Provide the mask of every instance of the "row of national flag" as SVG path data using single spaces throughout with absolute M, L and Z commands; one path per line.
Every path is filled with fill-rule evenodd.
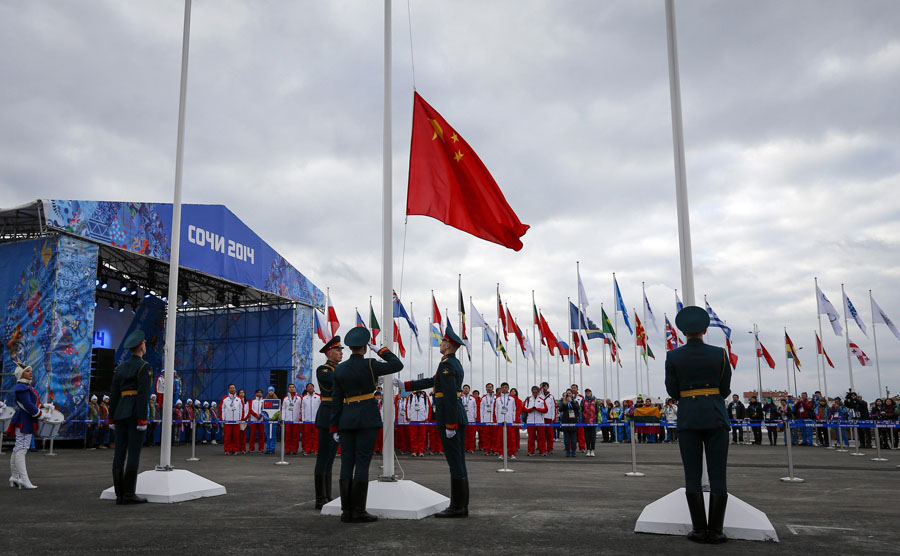
M 587 314 L 588 300 L 579 272 L 578 279 L 578 304 L 569 302 L 570 338 L 565 338 L 554 332 L 537 305 L 533 302 L 533 324 L 540 335 L 540 344 L 546 346 L 551 356 L 559 356 L 564 361 L 589 364 L 587 339 L 602 339 L 610 348 L 611 360 L 622 366 L 618 353 L 620 348 L 615 329 L 605 310 L 601 306 L 601 325 L 597 325 Z M 460 284 L 458 303 L 458 309 L 461 325 L 461 335 L 471 361 L 471 346 L 468 329 L 482 328 L 482 341 L 488 343 L 495 355 L 511 362 L 506 346 L 510 333 L 524 357 L 532 359 L 536 365 L 540 364 L 529 337 L 525 334 L 510 310 L 497 293 L 497 324 L 496 331 L 476 308 L 471 298 L 467 307 Z M 656 358 L 650 345 L 647 329 L 636 311 L 632 312 L 633 327 L 617 282 L 614 277 L 616 311 L 622 313 L 624 323 L 630 334 L 635 334 L 635 342 L 643 359 Z M 325 327 L 321 322 L 318 312 L 314 311 L 315 333 L 324 344 L 338 331 L 339 323 L 329 292 L 326 296 Z M 432 346 L 437 347 L 450 324 L 448 316 L 441 312 L 432 292 L 432 310 L 429 339 Z M 731 349 L 731 328 L 720 318 L 707 301 L 703 301 L 710 318 L 710 327 L 722 329 L 731 366 L 736 369 L 738 359 Z M 841 336 L 843 332 L 836 309 L 816 284 L 818 314 L 827 315 L 835 335 Z M 393 292 L 393 318 L 406 320 L 420 354 L 419 330 L 412 311 L 407 311 L 396 292 Z M 357 310 L 356 325 L 371 329 L 371 343 L 375 345 L 381 329 L 370 300 L 369 320 L 367 324 Z M 684 343 L 669 318 L 665 316 L 665 350 L 672 350 Z M 884 323 L 899 340 L 900 333 L 885 312 L 872 299 L 873 323 Z M 867 328 L 845 292 L 843 296 L 847 318 L 851 318 L 868 338 Z M 798 350 L 785 330 L 785 354 L 797 370 L 801 369 Z M 871 365 L 871 360 L 858 344 L 848 339 L 848 349 L 858 360 L 861 366 Z M 774 358 L 757 336 L 755 340 L 757 358 L 763 359 L 770 368 L 775 369 Z M 658 332 L 655 316 L 645 293 L 643 297 L 645 317 Z M 821 355 L 830 367 L 835 367 L 816 332 L 817 355 Z M 396 320 L 392 329 L 401 355 L 405 357 L 406 351 Z M 683 307 L 676 291 L 676 309 Z

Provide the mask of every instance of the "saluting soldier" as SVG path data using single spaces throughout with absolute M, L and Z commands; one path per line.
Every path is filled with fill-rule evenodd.
M 325 363 L 317 368 L 316 373 L 317 380 L 321 394 L 321 401 L 315 416 L 315 424 L 318 440 L 318 447 L 314 472 L 315 492 L 315 509 L 321 510 L 323 506 L 332 500 L 332 467 L 336 455 L 338 443 L 332 440 L 332 435 L 329 431 L 335 367 L 343 360 L 343 348 L 340 336 L 336 335 L 323 346 L 320 351 L 328 358 Z
M 419 390 L 425 388 L 433 388 L 435 401 L 433 408 L 434 417 L 444 454 L 450 470 L 451 482 L 451 496 L 448 508 L 436 514 L 436 518 L 455 518 L 468 516 L 469 489 L 465 456 L 467 413 L 460 399 L 464 378 L 464 370 L 455 354 L 463 343 L 448 324 L 440 346 L 440 352 L 443 356 L 434 376 L 403 383 L 404 388 L 409 391 Z M 399 381 L 395 379 L 395 385 L 400 385 Z
M 340 494 L 342 510 L 341 521 L 354 523 L 376 521 L 377 517 L 366 512 L 369 464 L 373 453 L 376 437 L 383 425 L 374 394 L 379 376 L 396 373 L 403 369 L 403 362 L 386 347 L 382 347 L 377 353 L 385 362 L 379 362 L 364 357 L 370 337 L 370 331 L 363 327 L 355 327 L 347 333 L 345 340 L 351 351 L 350 359 L 337 366 L 334 372 L 330 429 L 335 441 L 340 442 L 341 452 Z
M 110 414 L 115 426 L 115 450 L 113 462 L 113 478 L 117 504 L 135 504 L 147 502 L 146 498 L 135 495 L 138 470 L 143 437 L 148 425 L 148 406 L 153 375 L 150 364 L 142 358 L 146 352 L 146 344 L 144 332 L 135 329 L 126 339 L 122 347 L 131 351 L 131 358 L 117 366 L 111 387 Z
M 686 336 L 687 344 L 667 352 L 665 385 L 669 396 L 678 401 L 677 429 L 685 476 L 685 491 L 693 529 L 688 535 L 689 540 L 714 544 L 726 542 L 728 538 L 722 533 L 727 500 L 726 474 L 729 422 L 724 400 L 729 396 L 732 372 L 726 349 L 705 344 L 703 340 L 710 322 L 709 314 L 700 307 L 690 306 L 681 310 L 676 317 L 676 325 Z M 708 521 L 701 487 L 702 461 L 705 450 L 710 484 L 710 500 Z

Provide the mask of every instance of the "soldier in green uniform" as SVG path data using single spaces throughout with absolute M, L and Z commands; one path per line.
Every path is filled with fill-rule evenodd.
M 131 358 L 117 366 L 112 382 L 110 395 L 110 417 L 114 423 L 115 431 L 115 452 L 113 462 L 113 479 L 116 496 L 116 504 L 135 504 L 147 502 L 145 498 L 136 496 L 135 491 L 143 437 L 148 425 L 148 406 L 153 372 L 149 363 L 142 358 L 146 352 L 145 334 L 137 329 L 126 338 L 123 347 L 131 351 Z
M 688 535 L 689 540 L 714 544 L 726 542 L 727 538 L 722 532 L 727 501 L 726 472 L 728 444 L 729 421 L 724 401 L 729 396 L 732 371 L 726 349 L 705 344 L 702 339 L 710 323 L 709 315 L 701 307 L 689 306 L 681 310 L 676 317 L 676 326 L 686 335 L 687 343 L 667 353 L 665 382 L 668 395 L 679 402 L 677 428 L 685 476 L 685 491 L 693 529 Z M 701 487 L 702 461 L 705 450 L 710 487 L 710 499 L 708 521 Z
M 316 414 L 315 422 L 318 438 L 318 448 L 314 473 L 315 491 L 315 509 L 321 510 L 323 506 L 332 500 L 332 466 L 336 455 L 338 443 L 333 441 L 332 435 L 329 431 L 329 424 L 332 408 L 334 373 L 336 367 L 343 358 L 343 349 L 340 336 L 335 336 L 324 345 L 320 352 L 326 355 L 327 361 L 316 369 L 317 380 L 321 394 L 321 402 Z
M 378 355 L 386 362 L 379 362 L 364 357 L 370 337 L 368 329 L 355 326 L 344 339 L 351 352 L 350 359 L 335 367 L 330 428 L 334 440 L 340 442 L 341 456 L 340 490 L 343 522 L 374 522 L 378 518 L 366 512 L 369 464 L 373 454 L 376 438 L 383 425 L 374 393 L 377 387 L 377 377 L 399 372 L 404 364 L 386 347 L 379 348 Z
M 445 457 L 449 466 L 451 479 L 451 495 L 449 508 L 436 514 L 436 518 L 455 518 L 468 516 L 469 489 L 465 456 L 465 443 L 467 419 L 466 412 L 460 400 L 460 394 L 464 381 L 464 370 L 455 354 L 463 343 L 448 324 L 440 346 L 440 352 L 443 356 L 434 376 L 403 383 L 404 388 L 408 391 L 415 391 L 428 388 L 434 388 L 434 417 L 439 433 Z M 399 388 L 400 383 L 395 378 L 395 383 Z

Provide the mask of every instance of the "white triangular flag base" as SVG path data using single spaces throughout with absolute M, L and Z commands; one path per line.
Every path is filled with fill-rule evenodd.
M 681 488 L 646 506 L 637 521 L 634 531 L 638 533 L 647 533 L 683 536 L 690 532 L 692 528 L 684 488 Z M 733 495 L 729 494 L 723 530 L 724 534 L 731 539 L 779 542 L 777 534 L 766 515 L 762 512 Z M 705 505 L 708 513 L 709 503 L 709 492 L 704 492 Z
M 367 498 L 366 511 L 380 518 L 416 520 L 427 517 L 445 509 L 449 506 L 449 498 L 412 481 L 404 480 L 393 482 L 376 481 L 369 481 Z M 341 516 L 341 510 L 340 497 L 323 506 L 320 515 L 333 516 Z
M 177 503 L 207 497 L 226 495 L 225 487 L 186 470 L 180 469 L 168 470 L 170 471 L 157 470 L 145 471 L 138 475 L 136 487 L 136 494 L 146 498 L 148 502 L 159 503 Z M 104 500 L 115 500 L 115 488 L 111 487 L 103 491 L 100 498 Z

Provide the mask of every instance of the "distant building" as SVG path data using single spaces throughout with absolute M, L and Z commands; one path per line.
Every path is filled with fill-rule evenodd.
M 757 395 L 757 391 L 752 391 L 744 392 L 742 402 L 745 404 L 749 403 L 750 397 L 753 396 L 757 396 L 758 401 L 764 401 L 766 397 L 771 397 L 776 403 L 779 399 L 786 398 L 789 392 L 779 390 L 773 391 L 763 391 L 762 400 Z

